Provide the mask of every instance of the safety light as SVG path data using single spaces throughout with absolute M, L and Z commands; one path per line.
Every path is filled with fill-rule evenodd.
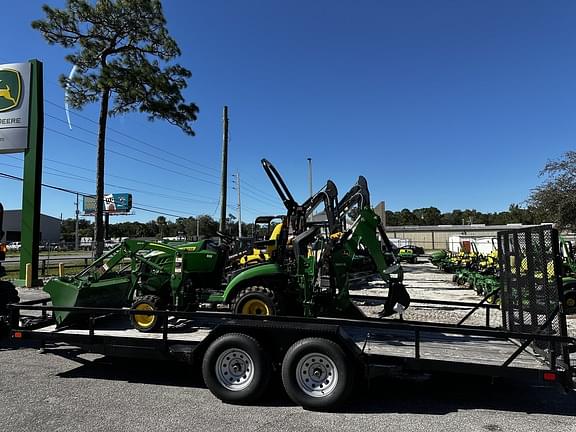
M 547 381 L 556 381 L 557 377 L 557 376 L 555 373 L 551 372 L 545 372 L 543 375 L 544 380 Z
M 22 333 L 18 331 L 14 331 L 13 334 L 13 338 L 17 339 L 21 339 L 22 337 Z

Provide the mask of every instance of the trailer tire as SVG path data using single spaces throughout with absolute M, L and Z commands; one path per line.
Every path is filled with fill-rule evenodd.
M 263 315 L 267 316 L 280 314 L 280 303 L 277 293 L 273 290 L 263 286 L 250 286 L 239 291 L 232 301 L 232 310 L 235 314 L 254 315 Z
M 162 320 L 160 316 L 156 315 L 146 315 L 130 314 L 130 320 L 134 328 L 142 332 L 152 332 L 158 330 L 162 324 Z M 137 297 L 131 306 L 132 309 L 152 311 L 163 309 L 161 298 L 155 295 L 145 295 Z
M 286 392 L 292 401 L 307 409 L 316 410 L 328 410 L 336 408 L 344 402 L 353 389 L 354 379 L 354 371 L 345 353 L 340 346 L 330 340 L 319 338 L 306 338 L 296 342 L 287 351 L 282 363 L 282 379 Z
M 202 366 L 202 373 L 204 381 L 209 390 L 219 399 L 229 403 L 242 404 L 256 401 L 267 389 L 271 375 L 271 363 L 265 352 L 257 340 L 248 335 L 237 333 L 232 333 L 220 337 L 211 343 L 203 357 Z

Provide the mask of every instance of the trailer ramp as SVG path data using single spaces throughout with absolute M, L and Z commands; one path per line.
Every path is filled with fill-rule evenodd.
M 558 231 L 550 226 L 538 226 L 526 228 L 502 231 L 498 233 L 498 243 L 501 286 L 501 310 L 503 327 L 510 332 L 528 333 L 538 335 L 559 336 L 567 339 L 567 329 L 563 306 L 561 270 L 562 266 L 560 256 Z M 525 338 L 521 341 L 521 348 L 531 347 L 535 352 L 543 356 L 549 364 L 570 368 L 569 348 L 569 341 L 564 342 L 554 339 Z

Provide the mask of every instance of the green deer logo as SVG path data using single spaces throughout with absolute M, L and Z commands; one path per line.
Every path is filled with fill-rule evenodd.
M 17 71 L 10 69 L 2 69 L 0 72 L 0 112 L 10 111 L 18 106 L 21 94 L 21 80 L 20 75 Z
M 0 88 L 0 97 L 2 97 L 10 101 L 15 105 L 17 100 L 12 97 L 10 88 L 8 84 L 7 83 L 5 88 Z M 0 80 L 1 83 L 3 81 L 1 80 Z

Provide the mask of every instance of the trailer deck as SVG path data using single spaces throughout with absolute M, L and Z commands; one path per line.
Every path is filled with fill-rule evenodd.
M 357 346 L 360 351 L 366 355 L 405 358 L 415 357 L 418 348 L 420 360 L 428 360 L 465 363 L 479 365 L 500 366 L 516 352 L 521 344 L 518 340 L 498 338 L 491 336 L 451 333 L 444 331 L 419 331 L 419 342 L 415 341 L 415 331 L 411 329 L 357 327 L 353 325 L 345 325 L 340 328 Z M 66 328 L 58 329 L 54 323 L 35 329 L 34 333 L 46 340 L 64 340 L 69 336 L 82 337 L 86 340 L 91 337 L 105 338 L 108 342 L 130 339 L 134 341 L 156 340 L 162 342 L 165 338 L 163 332 L 153 333 L 143 333 L 131 327 L 127 317 L 116 317 L 105 320 L 99 320 L 98 326 L 92 330 L 88 328 Z M 169 322 L 166 343 L 200 343 L 223 321 L 219 318 L 194 320 L 172 318 Z M 510 364 L 515 367 L 539 370 L 550 370 L 543 357 L 529 350 L 524 350 Z

